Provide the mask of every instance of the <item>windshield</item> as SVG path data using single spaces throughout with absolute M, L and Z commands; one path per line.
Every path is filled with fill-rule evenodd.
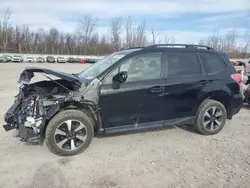
M 120 59 L 126 55 L 126 54 L 117 53 L 113 53 L 105 57 L 97 62 L 93 65 L 91 66 L 87 69 L 76 75 L 81 79 L 84 79 L 91 80 L 95 78 L 109 67 L 119 60 Z

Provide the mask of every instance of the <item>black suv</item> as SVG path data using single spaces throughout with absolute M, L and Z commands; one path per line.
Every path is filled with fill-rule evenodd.
M 27 68 L 21 73 L 19 81 L 22 85 L 13 105 L 7 112 L 5 116 L 6 125 L 4 125 L 5 130 L 17 129 L 18 135 L 22 141 L 33 142 L 42 142 L 44 138 L 48 147 L 55 154 L 67 156 L 80 153 L 88 147 L 95 133 L 110 133 L 134 130 L 138 130 L 182 124 L 193 124 L 200 133 L 210 135 L 218 133 L 223 127 L 227 119 L 232 119 L 233 115 L 239 112 L 242 104 L 242 99 L 240 83 L 241 78 L 228 59 L 225 53 L 217 51 L 207 46 L 195 45 L 170 45 L 166 44 L 149 46 L 144 48 L 130 49 L 114 53 L 102 59 L 87 69 L 77 74 L 69 74 L 42 68 Z M 28 84 L 35 72 L 50 74 L 61 78 L 56 80 L 44 81 Z

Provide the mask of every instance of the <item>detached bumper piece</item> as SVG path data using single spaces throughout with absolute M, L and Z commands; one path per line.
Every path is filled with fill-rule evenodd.
M 17 126 L 10 124 L 5 124 L 4 126 L 3 124 L 3 129 L 4 127 L 5 131 L 9 131 L 17 128 L 15 127 Z
M 5 131 L 9 131 L 16 128 L 16 126 L 14 125 L 9 124 L 5 124 L 4 126 L 3 124 L 3 127 Z

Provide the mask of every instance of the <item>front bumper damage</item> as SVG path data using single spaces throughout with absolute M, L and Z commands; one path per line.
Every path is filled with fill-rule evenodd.
M 14 129 L 18 129 L 18 134 L 16 136 L 20 138 L 22 141 L 35 142 L 39 142 L 40 140 L 40 128 L 42 125 L 43 121 L 42 121 L 45 114 L 39 97 L 37 94 L 31 95 L 26 98 L 23 98 L 23 92 L 21 88 L 19 93 L 16 97 L 16 99 L 14 103 L 8 110 L 5 115 L 4 119 L 7 124 L 3 125 L 3 127 L 5 131 L 9 131 Z
M 14 104 L 9 108 L 4 117 L 6 124 L 2 125 L 6 132 L 15 129 L 19 132 L 16 136 L 22 141 L 33 143 L 42 143 L 44 136 L 46 125 L 53 116 L 61 110 L 68 106 L 89 107 L 94 114 L 96 111 L 97 107 L 95 106 L 98 99 L 98 94 L 99 80 L 96 80 L 86 86 L 85 84 L 81 83 L 79 79 L 72 75 L 46 69 L 30 68 L 23 71 L 20 76 L 19 83 L 21 83 L 19 90 L 19 92 L 15 98 Z M 55 76 L 62 78 L 58 80 L 44 81 L 28 84 L 33 76 L 34 78 L 34 72 L 56 75 Z M 100 116 L 95 114 L 98 119 Z

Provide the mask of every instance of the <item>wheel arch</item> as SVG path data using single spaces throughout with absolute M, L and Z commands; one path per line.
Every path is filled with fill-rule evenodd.
M 231 102 L 231 98 L 228 92 L 221 90 L 217 90 L 206 94 L 202 100 L 200 105 L 205 101 L 211 99 L 219 102 L 223 104 L 227 112 L 227 119 L 231 119 L 232 117 Z
M 98 131 L 99 126 L 101 122 L 101 121 L 98 108 L 96 104 L 94 102 L 90 101 L 85 101 L 81 102 L 77 101 L 66 101 L 62 102 L 52 106 L 47 110 L 46 115 L 45 122 L 44 122 L 42 127 L 41 128 L 40 137 L 41 135 L 41 140 L 44 140 L 46 129 L 49 122 L 54 116 L 60 112 L 71 109 L 73 109 L 81 111 L 91 118 L 92 122 L 94 126 L 94 130 L 95 132 Z

